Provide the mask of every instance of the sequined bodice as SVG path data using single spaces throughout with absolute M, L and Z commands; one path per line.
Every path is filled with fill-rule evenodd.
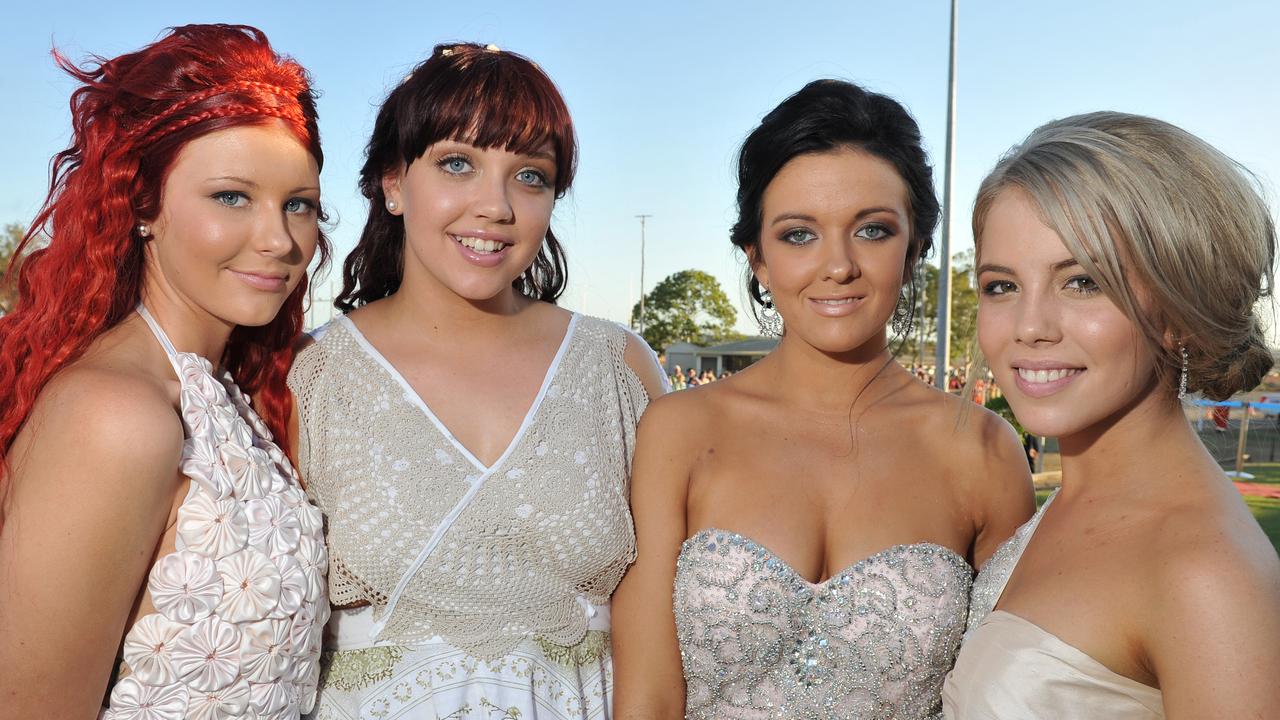
M 968 564 L 951 549 L 928 543 L 894 546 L 861 561 L 818 584 L 808 582 L 766 548 L 741 535 L 708 528 L 685 541 L 679 555 L 675 585 L 674 608 L 687 691 L 686 716 L 693 719 L 752 720 L 770 718 L 807 719 L 938 718 L 941 685 L 954 660 L 964 630 L 972 573 Z

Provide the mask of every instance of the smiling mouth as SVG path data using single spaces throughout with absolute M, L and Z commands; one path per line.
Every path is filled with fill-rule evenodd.
M 812 299 L 814 302 L 825 305 L 835 306 L 853 304 L 858 298 L 850 297 L 851 298 L 829 299 Z
M 1075 368 L 1041 369 L 1015 368 L 1018 375 L 1024 382 L 1040 384 L 1055 382 L 1083 372 L 1083 369 Z
M 472 251 L 482 255 L 489 254 L 494 254 L 504 249 L 507 245 L 499 241 L 489 240 L 466 236 L 451 236 L 454 240 Z

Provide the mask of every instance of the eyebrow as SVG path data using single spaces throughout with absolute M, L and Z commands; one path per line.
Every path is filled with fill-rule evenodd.
M 220 177 L 209 178 L 207 182 L 230 181 L 236 182 L 247 186 L 256 189 L 260 188 L 259 184 L 249 179 L 236 176 L 218 176 Z M 290 194 L 307 191 L 321 192 L 319 186 L 307 185 L 305 186 L 299 186 L 289 191 Z
M 975 275 L 987 272 L 993 272 L 1014 275 L 1014 271 L 1006 266 L 985 263 L 978 266 L 975 271 Z M 1069 258 L 1056 262 L 1051 267 L 1051 271 L 1055 273 L 1074 266 L 1079 266 L 1080 264 L 1075 258 Z
M 774 218 L 769 225 L 775 225 L 784 221 L 791 220 L 798 220 L 816 223 L 817 219 L 813 216 L 801 213 L 785 213 Z M 892 214 L 899 217 L 902 216 L 898 210 L 888 207 L 877 206 L 863 209 L 853 217 L 857 220 L 869 215 L 882 212 Z

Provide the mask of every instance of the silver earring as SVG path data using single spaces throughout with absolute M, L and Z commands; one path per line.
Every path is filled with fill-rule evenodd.
M 149 238 L 151 235 L 151 231 L 149 227 L 146 223 L 140 223 L 136 226 L 136 230 L 139 236 L 143 238 Z
M 910 332 L 912 324 L 912 308 L 905 293 L 900 293 L 899 299 L 895 307 L 891 322 L 891 327 L 896 337 L 904 337 Z
M 769 337 L 781 337 L 783 333 L 783 320 L 773 304 L 771 293 L 766 289 L 760 294 L 763 304 L 758 320 L 762 336 Z
M 1180 342 L 1179 348 L 1181 359 L 1181 368 L 1179 384 L 1178 400 L 1184 400 L 1187 393 L 1188 367 L 1188 354 L 1185 345 Z
M 393 212 L 397 209 L 397 204 L 394 200 L 388 199 L 386 203 L 387 210 Z

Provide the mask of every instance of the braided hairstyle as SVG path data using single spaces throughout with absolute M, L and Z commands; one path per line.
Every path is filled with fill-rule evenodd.
M 95 339 L 124 319 L 139 302 L 143 277 L 145 240 L 137 232 L 138 224 L 158 217 L 163 179 L 181 149 L 194 138 L 227 128 L 282 121 L 322 164 L 314 94 L 306 70 L 293 60 L 275 54 L 263 32 L 248 26 L 214 24 L 176 27 L 150 46 L 110 59 L 95 57 L 81 68 L 54 50 L 55 63 L 82 84 L 70 96 L 73 136 L 70 146 L 53 157 L 47 198 L 17 249 L 6 282 L 17 281 L 18 298 L 14 310 L 0 319 L 0 457 L 6 455 L 45 384 L 60 370 L 81 356 Z M 292 345 L 302 328 L 307 282 L 304 277 L 272 322 L 262 327 L 236 327 L 220 359 L 246 393 L 258 396 L 259 412 L 282 447 L 288 442 L 285 426 L 292 407 L 284 380 L 292 359 Z M 329 243 L 322 233 L 319 246 L 322 264 L 328 258 Z

